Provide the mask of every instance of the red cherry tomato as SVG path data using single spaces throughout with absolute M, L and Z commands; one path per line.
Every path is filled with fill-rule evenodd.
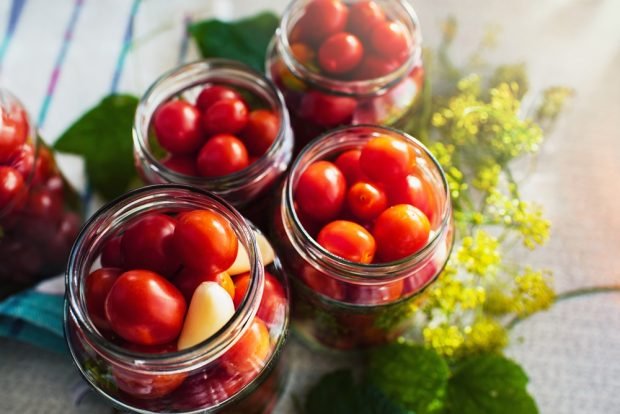
M 92 321 L 97 328 L 105 331 L 110 329 L 105 313 L 105 302 L 108 294 L 119 276 L 123 273 L 122 269 L 103 267 L 89 274 L 85 282 L 85 296 L 88 313 Z
M 341 171 L 344 175 L 347 183 L 350 186 L 356 183 L 356 182 L 366 180 L 366 175 L 362 172 L 359 161 L 361 153 L 361 150 L 354 149 L 346 151 L 339 155 L 335 162 L 335 164 Z
M 419 209 L 407 204 L 399 204 L 391 207 L 384 211 L 376 220 L 372 234 L 374 235 L 377 245 L 377 258 L 383 262 L 388 262 L 397 260 L 406 257 L 415 253 L 424 247 L 428 240 L 430 232 L 430 225 L 428 219 Z
M 374 257 L 376 247 L 374 238 L 365 228 L 354 222 L 343 220 L 336 220 L 326 225 L 318 234 L 317 241 L 320 245 L 333 254 L 352 262 L 366 264 L 371 263 Z
M 357 107 L 357 102 L 354 98 L 343 96 L 328 95 L 317 91 L 309 91 L 303 95 L 300 107 L 300 116 L 325 127 L 331 127 L 348 123 L 351 119 Z
M 203 124 L 207 133 L 211 135 L 223 133 L 234 134 L 241 131 L 245 126 L 248 120 L 248 108 L 242 99 L 225 99 L 213 103 L 203 114 Z
M 265 324 L 260 318 L 256 317 L 248 329 L 243 335 L 222 357 L 222 364 L 230 373 L 243 372 L 241 373 L 252 372 L 259 372 L 264 366 L 271 352 L 269 332 Z
M 379 305 L 393 302 L 400 299 L 403 290 L 404 284 L 403 280 L 400 280 L 378 285 L 366 285 L 350 286 L 347 293 L 348 299 L 357 304 L 366 305 Z
M 184 296 L 187 302 L 190 302 L 197 287 L 202 283 L 208 281 L 217 283 L 226 290 L 233 299 L 235 298 L 235 285 L 228 273 L 224 272 L 211 274 L 189 268 L 185 268 L 174 278 L 173 283 L 181 292 Z
M 210 138 L 203 146 L 198 155 L 196 163 L 198 171 L 203 177 L 221 177 L 241 170 L 245 168 L 249 165 L 249 158 L 247 150 L 243 142 L 234 136 L 229 134 L 219 134 Z
M 0 166 L 0 213 L 2 213 L 4 209 L 9 207 L 13 208 L 18 200 L 18 198 L 23 198 L 24 192 L 26 188 L 23 177 L 18 171 L 13 168 Z
M 121 245 L 122 236 L 116 236 L 107 241 L 103 246 L 101 254 L 101 262 L 102 266 L 106 267 L 110 267 L 123 268 L 123 259 Z
M 349 72 L 355 68 L 361 61 L 364 53 L 363 45 L 355 35 L 345 32 L 341 32 L 332 35 L 323 42 L 319 50 L 318 59 L 320 67 L 327 73 L 336 74 L 341 74 Z
M 385 184 L 408 175 L 411 169 L 412 159 L 412 154 L 409 144 L 402 140 L 387 136 L 379 136 L 368 141 L 361 151 L 360 164 L 362 171 L 371 179 Z
M 368 182 L 362 182 L 360 181 L 349 188 L 347 195 L 347 203 L 349 211 L 358 219 L 366 222 L 374 219 L 387 208 L 387 198 L 385 192 L 378 186 Z
M 51 177 L 56 174 L 57 174 L 57 170 L 55 164 L 52 153 L 48 148 L 43 145 L 39 145 L 38 152 L 35 164 L 35 169 L 33 178 L 32 183 L 37 184 L 44 183 Z
M 402 23 L 395 21 L 387 21 L 376 25 L 372 28 L 371 39 L 372 46 L 377 53 L 389 59 L 395 59 L 402 61 L 410 54 L 410 48 L 409 35 L 406 28 Z
M 11 112 L 0 106 L 0 164 L 7 164 L 15 154 L 21 147 L 27 139 L 29 126 L 26 114 L 21 108 L 16 108 Z
M 232 227 L 226 218 L 215 212 L 208 210 L 195 210 L 183 213 L 179 216 L 174 238 L 175 247 L 184 264 L 188 267 L 212 274 L 220 273 L 228 269 L 233 263 L 237 255 L 238 245 L 237 237 Z
M 284 311 L 286 304 L 286 295 L 284 289 L 276 277 L 265 271 L 265 280 L 262 299 L 261 300 L 257 316 L 268 325 L 271 325 L 278 322 L 280 317 L 284 315 Z M 249 272 L 235 277 L 235 293 L 234 300 L 235 308 L 238 308 L 245 297 L 251 279 Z
M 339 0 L 313 0 L 306 6 L 304 14 L 299 22 L 300 26 L 300 38 L 310 43 L 320 43 L 322 40 L 335 33 L 343 31 L 347 23 L 348 9 L 346 5 Z
M 345 285 L 341 282 L 319 271 L 307 263 L 301 270 L 300 276 L 304 283 L 311 289 L 317 293 L 332 299 L 339 301 L 344 300 L 346 293 Z
M 385 76 L 397 70 L 401 64 L 398 60 L 390 59 L 370 53 L 365 53 L 361 63 L 358 66 L 353 77 L 360 80 L 373 79 Z
M 341 210 L 345 199 L 346 183 L 345 179 L 341 171 L 333 164 L 327 161 L 317 161 L 308 166 L 307 168 L 301 175 L 295 189 L 294 195 L 300 211 L 309 218 L 320 221 L 328 221 L 336 217 Z
M 362 38 L 368 38 L 373 27 L 377 24 L 385 21 L 385 14 L 381 6 L 373 1 L 363 1 L 352 4 L 349 9 L 349 14 L 347 26 L 348 31 Z
M 182 329 L 187 306 L 182 294 L 175 286 L 163 277 L 153 272 L 145 270 L 131 270 L 120 275 L 109 291 L 105 304 L 105 314 L 112 330 L 123 339 L 140 345 L 156 345 L 168 343 L 176 339 Z
M 24 213 L 31 217 L 42 218 L 51 222 L 56 222 L 61 217 L 63 210 L 63 200 L 51 191 L 43 187 L 39 187 L 30 191 L 27 202 L 24 208 Z
M 277 116 L 271 111 L 262 109 L 258 109 L 251 112 L 249 116 L 248 122 L 242 133 L 247 148 L 250 154 L 259 157 L 263 155 L 271 146 L 278 135 L 280 127 L 280 122 Z
M 154 116 L 153 123 L 157 139 L 160 145 L 168 151 L 174 154 L 190 154 L 194 152 L 199 148 L 203 141 L 203 134 L 200 116 L 200 112 L 192 105 L 185 101 L 179 100 L 173 100 L 165 103 L 158 108 Z
M 28 180 L 33 170 L 35 162 L 35 158 L 34 149 L 30 143 L 26 143 L 16 152 L 11 161 L 11 166 L 20 172 L 24 180 Z
M 119 389 L 136 398 L 145 399 L 155 399 L 160 398 L 169 394 L 181 386 L 187 377 L 187 373 L 163 374 L 147 374 L 124 368 L 114 365 L 112 368 L 112 374 L 116 380 L 116 384 Z
M 432 224 L 434 218 L 436 205 L 434 192 L 428 183 L 415 175 L 411 174 L 407 176 L 393 181 L 386 185 L 386 190 L 388 194 L 390 205 L 403 204 L 410 204 L 422 211 Z
M 190 176 L 198 176 L 198 171 L 196 165 L 195 158 L 192 156 L 176 155 L 169 154 L 165 158 L 161 160 L 161 163 L 169 169 L 178 173 Z
M 198 97 L 196 102 L 196 106 L 200 112 L 204 113 L 207 109 L 215 103 L 221 100 L 230 99 L 242 99 L 240 95 L 234 90 L 224 86 L 216 85 L 206 86 L 200 93 Z
M 124 267 L 128 269 L 147 269 L 166 276 L 170 276 L 179 269 L 180 263 L 173 245 L 173 237 L 177 223 L 175 219 L 164 214 L 153 213 L 139 218 L 131 224 L 122 236 L 121 245 Z
M 191 375 L 183 383 L 169 398 L 174 408 L 174 412 L 192 412 L 199 408 L 206 409 L 212 406 L 220 403 L 226 400 L 230 397 L 223 385 L 229 376 L 224 376 L 220 370 L 198 370 L 198 372 Z

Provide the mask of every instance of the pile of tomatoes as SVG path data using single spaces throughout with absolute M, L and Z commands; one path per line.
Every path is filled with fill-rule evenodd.
M 129 351 L 152 354 L 175 352 L 190 348 L 208 339 L 229 321 L 244 299 L 251 281 L 250 268 L 238 264 L 247 254 L 229 221 L 219 213 L 209 210 L 192 210 L 176 214 L 149 213 L 131 221 L 105 244 L 100 257 L 101 267 L 88 275 L 85 282 L 85 296 L 88 313 L 95 327 L 108 339 Z M 222 356 L 211 370 L 218 373 L 209 376 L 209 381 L 216 377 L 222 382 L 231 382 L 233 377 L 239 388 L 230 391 L 230 395 L 251 381 L 261 370 L 272 353 L 270 328 L 280 323 L 287 299 L 284 288 L 276 278 L 265 271 L 265 288 L 257 315 L 244 335 Z M 182 394 L 184 382 L 188 382 L 186 387 L 200 380 L 186 374 L 154 375 L 140 374 L 128 369 L 113 366 L 112 370 L 120 389 L 134 397 L 145 399 L 159 398 L 177 389 Z
M 378 264 L 398 261 L 419 252 L 428 243 L 438 208 L 435 194 L 431 185 L 419 172 L 416 149 L 405 140 L 386 135 L 381 135 L 373 137 L 361 147 L 344 151 L 331 160 L 320 160 L 311 163 L 302 171 L 293 189 L 294 202 L 296 214 L 307 233 L 312 237 L 328 252 L 342 259 L 359 264 Z M 419 282 L 416 277 L 370 285 L 356 285 L 343 283 L 319 271 L 312 266 L 301 266 L 299 277 L 314 291 L 336 300 L 369 305 L 374 305 L 392 302 L 418 287 L 408 285 Z
M 306 5 L 304 12 L 289 34 L 292 52 L 299 61 L 312 68 L 318 68 L 324 75 L 349 80 L 360 80 L 373 79 L 390 74 L 403 65 L 409 56 L 413 41 L 407 27 L 401 21 L 389 19 L 381 6 L 373 1 L 363 1 L 349 5 L 339 0 L 314 0 Z
M 37 148 L 29 136 L 30 128 L 27 115 L 23 108 L 16 104 L 9 107 L 0 107 L 0 279 L 24 283 L 30 283 L 43 274 L 53 274 L 63 269 L 71 246 L 77 234 L 81 220 L 78 215 L 65 209 L 66 185 L 49 150 L 42 144 Z
M 261 108 L 251 108 L 238 91 L 222 85 L 208 85 L 200 93 L 194 104 L 181 99 L 176 99 L 165 102 L 157 110 L 153 119 L 153 126 L 158 143 L 168 153 L 161 161 L 165 166 L 174 171 L 189 176 L 200 176 L 210 178 L 219 177 L 238 172 L 246 168 L 257 159 L 266 153 L 278 136 L 280 127 L 280 119 L 272 110 Z

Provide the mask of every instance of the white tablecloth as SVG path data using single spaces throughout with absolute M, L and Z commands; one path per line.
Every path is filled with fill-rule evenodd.
M 501 25 L 498 48 L 487 55 L 493 63 L 527 61 L 534 89 L 557 83 L 577 88 L 577 97 L 543 147 L 536 173 L 522 186 L 526 197 L 541 202 L 553 224 L 552 239 L 546 247 L 524 257 L 534 265 L 554 270 L 558 291 L 586 285 L 620 283 L 620 183 L 620 0 L 548 0 L 509 2 L 502 0 L 415 2 L 427 44 L 437 44 L 440 20 L 453 13 L 458 19 L 461 33 L 454 47 L 455 55 L 463 59 L 475 48 L 489 24 Z M 128 0 L 0 0 L 0 35 L 8 33 L 10 39 L 0 43 L 0 82 L 20 97 L 40 124 L 47 140 L 51 142 L 76 118 L 112 90 L 141 94 L 157 75 L 177 64 L 184 35 L 184 21 L 211 16 L 231 18 L 270 8 L 281 11 L 285 0 L 217 0 L 185 1 L 145 0 L 138 5 Z M 620 414 L 620 296 L 601 295 L 565 302 L 517 327 L 508 353 L 524 365 L 531 377 L 531 388 L 544 414 Z M 80 380 L 69 359 L 7 340 L 0 340 L 0 413 L 106 413 L 112 410 L 95 395 L 88 395 L 77 408 L 73 403 L 71 393 Z M 295 360 L 290 393 L 280 403 L 278 413 L 293 412 L 290 395 L 298 394 L 322 372 L 334 368 L 338 362 L 314 354 L 297 344 L 292 344 Z M 72 159 L 63 159 L 63 165 L 75 183 L 82 184 L 81 164 Z M 133 42 L 126 55 L 122 54 L 130 14 L 135 7 Z M 19 20 L 11 25 L 10 10 L 23 5 Z M 185 61 L 198 56 L 191 43 Z

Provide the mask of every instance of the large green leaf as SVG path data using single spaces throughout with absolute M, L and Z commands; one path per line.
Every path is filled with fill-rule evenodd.
M 84 156 L 86 164 L 86 170 L 93 189 L 107 199 L 114 198 L 127 190 L 129 184 L 136 175 L 133 161 L 132 128 L 134 115 L 138 102 L 138 98 L 128 95 L 111 95 L 106 97 L 96 106 L 88 111 L 64 132 L 54 145 L 55 150 Z
M 279 23 L 279 19 L 274 13 L 264 12 L 254 16 L 236 21 L 227 22 L 215 19 L 195 23 L 190 28 L 190 32 L 197 43 L 203 57 L 217 57 L 233 59 L 243 62 L 260 71 L 264 71 L 267 46 L 272 38 Z
M 305 414 L 341 414 L 345 413 L 366 414 L 412 414 L 391 401 L 377 388 L 367 383 L 357 384 L 354 380 L 351 371 L 341 370 L 323 376 L 320 380 L 309 392 L 306 397 Z
M 449 382 L 447 400 L 447 413 L 452 414 L 537 414 L 538 410 L 535 402 L 526 389 L 528 379 L 522 368 L 514 362 L 500 355 L 492 354 L 485 354 L 468 358 L 459 364 Z
M 408 409 L 420 414 L 439 412 L 442 408 L 449 376 L 449 369 L 445 360 L 434 351 L 418 345 L 403 343 L 396 343 L 376 349 L 371 355 L 368 373 L 369 380 L 388 396 L 401 404 Z

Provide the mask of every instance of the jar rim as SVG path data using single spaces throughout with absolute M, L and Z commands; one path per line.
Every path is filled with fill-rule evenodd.
M 405 23 L 411 30 L 412 50 L 407 59 L 395 70 L 386 75 L 375 78 L 358 80 L 350 80 L 336 79 L 310 70 L 292 54 L 291 45 L 289 41 L 288 30 L 290 24 L 298 21 L 293 19 L 295 12 L 299 6 L 300 0 L 289 2 L 284 12 L 275 35 L 277 49 L 281 56 L 287 68 L 298 78 L 318 89 L 332 94 L 348 96 L 371 95 L 380 94 L 394 86 L 416 66 L 422 60 L 422 36 L 419 19 L 413 7 L 405 0 L 389 0 L 402 9 L 403 14 L 409 20 Z M 269 68 L 266 73 L 270 73 Z
M 290 172 L 286 180 L 282 191 L 284 207 L 281 211 L 282 219 L 292 226 L 284 226 L 288 237 L 299 254 L 311 263 L 317 263 L 337 272 L 340 278 L 347 281 L 373 283 L 383 283 L 387 280 L 403 278 L 403 273 L 419 264 L 433 254 L 443 235 L 450 228 L 452 212 L 449 185 L 442 167 L 432 153 L 418 140 L 409 134 L 390 127 L 367 124 L 340 127 L 327 132 L 319 136 L 309 143 L 300 153 L 291 166 Z M 365 264 L 352 262 L 330 252 L 318 243 L 305 229 L 294 207 L 294 181 L 295 175 L 304 163 L 310 163 L 319 159 L 328 152 L 336 149 L 336 147 L 329 148 L 305 161 L 304 157 L 322 143 L 337 136 L 359 132 L 367 132 L 389 134 L 406 140 L 415 145 L 429 158 L 439 174 L 443 187 L 443 195 L 445 199 L 440 221 L 435 231 L 422 249 L 413 254 L 391 262 Z
M 259 181 L 269 173 L 269 166 L 278 155 L 290 145 L 287 138 L 292 135 L 290 128 L 290 119 L 283 95 L 269 78 L 244 63 L 224 58 L 209 58 L 187 63 L 173 68 L 163 73 L 150 85 L 141 98 L 135 113 L 132 131 L 134 147 L 149 163 L 150 169 L 169 183 L 180 183 L 199 187 L 222 195 L 226 195 L 226 189 L 233 189 L 250 181 Z M 270 97 L 279 120 L 279 129 L 274 141 L 268 150 L 247 167 L 239 171 L 219 177 L 189 176 L 170 169 L 154 156 L 148 145 L 150 124 L 158 107 L 168 99 L 190 88 L 209 83 L 209 74 L 215 71 L 224 71 L 232 79 L 243 81 L 256 85 Z M 180 85 L 181 89 L 169 90 L 170 85 L 166 85 L 166 81 L 183 75 L 187 77 Z M 192 79 L 191 75 L 203 76 L 198 80 Z M 225 83 L 219 77 L 217 82 Z
M 250 326 L 257 311 L 263 292 L 264 270 L 254 233 L 247 221 L 229 203 L 217 196 L 199 188 L 176 184 L 163 184 L 143 187 L 127 193 L 106 204 L 91 217 L 82 228 L 72 248 L 67 266 L 65 281 L 66 291 L 64 329 L 69 330 L 70 318 L 84 334 L 86 340 L 99 355 L 113 363 L 135 370 L 142 370 L 151 373 L 166 373 L 185 372 L 205 365 L 217 359 L 232 346 Z M 117 229 L 111 226 L 102 232 L 98 229 L 98 225 L 114 223 L 119 227 L 120 214 L 131 215 L 137 208 L 136 203 L 150 199 L 154 196 L 163 196 L 172 191 L 177 193 L 176 201 L 181 194 L 197 196 L 205 200 L 204 209 L 209 202 L 214 207 L 222 207 L 221 212 L 231 223 L 239 240 L 245 248 L 249 256 L 251 278 L 245 297 L 225 325 L 207 339 L 187 349 L 161 354 L 151 354 L 132 351 L 113 343 L 104 337 L 94 325 L 87 311 L 83 289 L 84 278 L 91 272 L 89 267 L 93 262 L 92 252 L 98 252 L 86 238 L 94 234 L 101 242 L 105 236 Z M 71 341 L 67 340 L 72 356 L 76 357 L 71 345 Z M 135 215 L 126 219 L 135 219 Z

